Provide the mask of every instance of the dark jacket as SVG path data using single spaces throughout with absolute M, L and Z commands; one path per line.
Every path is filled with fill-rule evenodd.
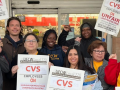
M 22 36 L 20 36 L 20 41 L 16 42 L 15 43 L 13 39 L 12 41 L 12 38 L 8 35 L 7 34 L 4 38 L 3 40 L 2 38 L 3 46 L 3 50 L 7 55 L 7 56 L 10 61 L 11 62 L 14 57 L 18 54 L 23 53 L 25 50 Z M 15 84 L 14 80 L 9 79 L 5 76 L 9 76 L 8 75 L 3 73 L 3 90 L 13 90 L 14 87 L 16 83 Z
M 10 70 L 9 75 L 11 77 L 8 77 L 12 79 L 10 80 L 13 80 L 15 84 L 13 89 L 10 90 L 16 90 L 17 80 L 17 73 L 13 76 L 12 77 L 12 72 Z M 18 55 L 16 55 L 12 61 L 11 64 L 11 70 L 13 66 L 17 65 L 17 59 Z M 42 53 L 39 49 L 38 52 L 37 56 L 38 55 L 47 55 L 43 53 Z M 29 54 L 25 51 L 22 53 L 20 54 Z
M 81 42 L 80 47 L 81 51 L 83 54 L 84 58 L 91 58 L 91 56 L 87 51 L 88 48 L 91 43 L 96 40 L 100 40 L 96 38 L 95 38 L 92 33 L 94 30 L 92 26 L 88 23 L 87 24 L 89 24 L 91 30 L 91 34 L 90 38 L 87 39 L 82 36 L 82 29 L 83 25 L 87 23 L 85 23 L 81 25 L 81 29 L 80 27 L 81 33 L 81 37 L 79 37 L 83 39 L 81 40 L 80 44 Z M 66 41 L 66 38 L 68 34 L 68 32 L 67 32 L 64 30 L 63 30 L 59 37 L 58 42 L 59 45 L 62 46 L 68 46 L 69 48 L 70 45 L 74 45 L 75 43 L 75 38 L 71 39 Z M 109 56 L 109 54 L 108 52 L 105 56 L 105 60 L 108 60 Z
M 56 66 L 63 66 L 65 54 L 62 50 L 62 49 L 59 45 L 55 45 L 53 49 L 51 50 L 49 50 L 46 46 L 40 50 L 42 52 L 49 55 L 51 59 L 51 62 Z
M 15 43 L 9 35 L 6 35 L 5 38 L 2 39 L 3 45 L 3 50 L 7 55 L 10 61 L 12 61 L 12 60 L 16 55 L 24 52 L 25 50 L 22 36 L 20 36 L 20 41 L 16 42 Z
M 107 65 L 108 65 L 108 61 L 104 60 L 103 61 L 103 65 L 99 67 L 97 72 L 99 80 L 100 80 L 103 88 L 103 90 L 114 90 L 114 86 L 109 85 L 105 82 L 104 77 L 105 75 L 104 70 Z M 90 67 L 94 69 L 95 72 L 95 70 L 93 64 L 93 59 L 91 58 L 85 58 L 85 64 Z
M 7 73 L 9 72 L 9 62 L 5 53 L 2 51 L 0 54 L 0 90 L 2 90 L 3 85 L 3 81 L 2 72 Z

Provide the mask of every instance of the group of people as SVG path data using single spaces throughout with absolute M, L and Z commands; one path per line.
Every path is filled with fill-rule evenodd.
M 17 61 L 17 55 L 19 54 L 40 55 L 49 55 L 49 68 L 54 65 L 55 66 L 64 67 L 74 69 L 84 70 L 85 72 L 85 76 L 87 75 L 96 74 L 98 75 L 98 79 L 95 85 L 94 90 L 114 90 L 115 86 L 120 86 L 120 73 L 119 75 L 120 69 L 120 63 L 117 63 L 117 58 L 116 54 L 109 55 L 107 51 L 107 47 L 106 43 L 94 37 L 92 32 L 94 31 L 93 27 L 88 23 L 83 23 L 80 28 L 81 36 L 76 38 L 71 39 L 66 41 L 66 38 L 70 30 L 70 26 L 69 25 L 65 25 L 63 30 L 58 39 L 58 44 L 56 44 L 57 36 L 55 30 L 50 29 L 45 32 L 42 43 L 42 46 L 40 50 L 38 48 L 38 44 L 39 40 L 37 36 L 33 33 L 29 33 L 24 36 L 24 39 L 23 37 L 21 21 L 16 17 L 12 17 L 8 19 L 6 28 L 5 37 L 1 40 L 0 41 L 0 90 L 16 90 L 16 82 L 17 74 L 16 74 L 19 67 L 18 68 Z

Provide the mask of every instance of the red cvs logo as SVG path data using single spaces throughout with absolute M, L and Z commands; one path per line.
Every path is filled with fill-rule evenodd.
M 62 86 L 66 87 L 64 86 L 68 87 L 72 87 L 72 83 L 74 82 L 70 81 L 66 80 L 67 81 L 60 79 L 58 81 L 57 79 L 57 84 L 58 86 Z
M 40 72 L 40 66 L 27 66 L 26 69 L 26 71 L 31 72 L 31 71 L 34 72 Z
M 2 0 L 0 0 L 0 6 L 2 6 Z
M 110 4 L 109 2 L 110 6 L 115 8 L 120 9 L 120 2 L 119 4 L 114 2 L 110 2 Z

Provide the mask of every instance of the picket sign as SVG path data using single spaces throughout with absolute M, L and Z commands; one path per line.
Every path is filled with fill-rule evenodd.
M 101 8 L 97 22 L 95 26 L 95 29 L 98 30 L 102 31 L 103 32 L 107 33 L 111 35 L 117 36 L 118 32 L 119 34 L 120 26 L 120 6 L 119 8 L 120 4 L 120 1 L 118 0 L 104 0 Z
M 0 0 L 0 20 L 6 19 L 9 18 L 8 12 L 7 9 L 5 0 Z
M 115 87 L 115 90 L 120 90 L 120 87 Z
M 81 70 L 66 68 L 62 67 L 52 66 L 50 69 L 50 71 L 47 85 L 47 89 L 45 90 L 82 90 L 83 85 L 84 75 L 85 71 Z
M 48 73 L 49 69 L 48 68 L 49 56 L 47 55 L 30 55 L 18 54 L 18 68 L 19 68 L 17 72 L 17 89 L 15 90 L 46 90 L 46 88 L 48 77 Z

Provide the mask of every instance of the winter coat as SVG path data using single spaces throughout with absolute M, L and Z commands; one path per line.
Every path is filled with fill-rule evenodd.
M 22 36 L 20 36 L 20 40 L 17 42 L 16 42 L 8 35 L 6 35 L 2 40 L 3 44 L 3 48 L 2 48 L 5 53 L 6 53 L 8 58 L 11 63 L 13 59 L 17 54 L 23 53 L 25 50 Z M 16 82 L 15 84 L 14 80 L 12 80 L 6 77 L 9 75 L 3 73 L 3 90 L 13 90 L 14 86 L 15 88 Z

